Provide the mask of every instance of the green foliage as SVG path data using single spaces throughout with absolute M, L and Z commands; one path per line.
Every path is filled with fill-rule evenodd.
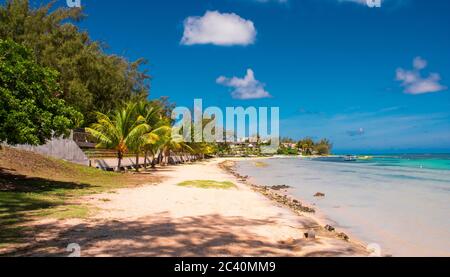
M 217 153 L 222 156 L 231 153 L 231 148 L 229 144 L 230 143 L 222 142 L 221 143 L 217 143 Z
M 82 115 L 74 109 L 66 105 L 65 101 L 57 98 L 60 93 L 60 88 L 57 82 L 58 74 L 55 70 L 37 65 L 31 52 L 21 45 L 9 40 L 0 40 L 0 104 L 2 108 L 0 111 L 0 141 L 6 141 L 10 144 L 30 144 L 35 145 L 44 144 L 47 140 L 53 136 L 68 135 L 70 129 L 76 127 L 76 123 L 81 121 Z
M 291 148 L 283 146 L 279 146 L 281 147 L 279 148 L 277 154 L 280 155 L 298 155 L 298 149 L 296 148 Z
M 331 154 L 332 146 L 331 142 L 327 139 L 322 139 L 318 142 L 314 142 L 314 140 L 310 138 L 306 138 L 301 140 L 297 143 L 298 148 L 302 150 L 303 155 L 307 156 L 315 154 L 322 155 L 327 155 Z
M 327 155 L 331 154 L 332 145 L 330 141 L 327 139 L 321 139 L 315 146 L 315 151 L 316 151 L 318 155 Z
M 140 115 L 137 116 L 136 110 L 137 104 L 129 103 L 124 107 L 116 110 L 111 116 L 98 112 L 97 113 L 97 123 L 92 124 L 91 128 L 86 128 L 86 131 L 90 133 L 93 137 L 97 139 L 98 143 L 97 147 L 100 148 L 113 149 L 117 151 L 118 159 L 118 170 L 121 166 L 121 161 L 125 153 L 126 153 L 130 150 L 132 151 L 137 148 L 143 135 L 147 134 L 152 128 L 145 122 L 145 118 Z
M 142 58 L 134 62 L 130 62 L 119 56 L 105 54 L 101 44 L 90 39 L 88 34 L 79 30 L 72 22 L 77 22 L 83 19 L 84 15 L 81 9 L 73 8 L 54 8 L 54 1 L 47 5 L 37 8 L 31 8 L 28 0 L 7 0 L 0 8 L 0 39 L 11 39 L 28 47 L 33 50 L 37 62 L 41 65 L 55 69 L 61 74 L 58 78 L 61 88 L 61 94 L 58 96 L 86 116 L 85 124 L 95 123 L 96 115 L 91 111 L 99 111 L 103 113 L 107 113 L 119 107 L 121 101 L 126 101 L 147 96 L 149 88 L 149 76 L 144 72 L 140 71 L 141 66 L 146 63 Z
M 292 138 L 286 137 L 282 137 L 284 138 L 281 138 L 280 142 L 283 143 L 295 143 L 295 142 Z

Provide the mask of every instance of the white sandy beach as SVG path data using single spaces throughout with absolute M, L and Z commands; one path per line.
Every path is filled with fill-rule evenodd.
M 304 239 L 304 233 L 309 229 L 318 227 L 317 221 L 309 215 L 299 216 L 287 208 L 281 206 L 240 182 L 232 175 L 218 167 L 219 162 L 224 160 L 217 159 L 189 165 L 173 166 L 159 169 L 157 174 L 165 176 L 165 181 L 156 185 L 146 185 L 135 188 L 121 189 L 113 193 L 91 196 L 87 199 L 97 212 L 90 219 L 57 221 L 42 221 L 37 224 L 40 230 L 37 240 L 42 245 L 26 252 L 32 255 L 62 254 L 68 243 L 76 243 L 81 246 L 82 256 L 367 256 L 364 246 L 337 238 L 334 233 L 318 232 L 317 239 Z M 236 189 L 225 190 L 190 188 L 176 185 L 185 180 L 204 180 L 231 181 L 238 185 Z

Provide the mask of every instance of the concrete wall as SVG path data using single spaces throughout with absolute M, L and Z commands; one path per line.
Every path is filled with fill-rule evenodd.
M 64 160 L 78 164 L 89 166 L 89 159 L 84 153 L 72 139 L 55 138 L 48 142 L 44 145 L 40 146 L 20 145 L 12 146 L 15 148 L 24 150 L 55 158 Z

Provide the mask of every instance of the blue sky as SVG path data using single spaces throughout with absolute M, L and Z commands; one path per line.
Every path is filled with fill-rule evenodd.
M 297 138 L 308 136 L 315 138 L 328 137 L 333 141 L 337 152 L 450 152 L 450 61 L 450 1 L 436 0 L 384 0 L 380 8 L 370 8 L 360 0 L 154 0 L 103 1 L 81 0 L 88 17 L 80 24 L 81 28 L 88 30 L 92 38 L 106 42 L 109 46 L 108 51 L 134 59 L 144 57 L 150 61 L 148 68 L 153 77 L 151 97 L 168 96 L 179 105 L 192 106 L 194 98 L 203 98 L 205 106 L 279 106 L 281 110 L 281 135 Z M 65 5 L 65 0 L 59 0 L 58 4 Z

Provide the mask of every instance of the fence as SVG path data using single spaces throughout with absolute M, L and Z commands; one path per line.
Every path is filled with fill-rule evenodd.
M 17 145 L 12 147 L 24 150 L 55 158 L 60 159 L 79 164 L 89 166 L 89 159 L 77 144 L 70 138 L 65 139 L 63 138 L 54 138 L 43 145 L 39 146 L 25 145 Z

